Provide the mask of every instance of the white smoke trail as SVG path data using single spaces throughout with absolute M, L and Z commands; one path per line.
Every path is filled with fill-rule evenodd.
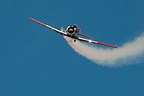
M 138 37 L 133 40 L 133 41 L 125 43 L 124 45 L 115 49 L 105 49 L 97 47 L 91 46 L 87 44 L 80 42 L 81 41 L 73 42 L 74 41 L 70 38 L 66 37 L 64 37 L 68 43 L 76 52 L 90 60 L 91 60 L 97 64 L 102 65 L 115 67 L 118 66 L 125 64 L 125 65 L 130 64 L 136 63 L 138 61 L 143 60 L 144 48 L 144 33 L 142 34 Z

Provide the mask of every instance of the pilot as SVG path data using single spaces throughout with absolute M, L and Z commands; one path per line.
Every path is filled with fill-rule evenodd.
M 72 27 L 76 33 L 77 30 L 77 27 L 75 23 Z
M 73 24 L 75 25 L 71 26 L 75 28 L 76 26 L 76 24 Z

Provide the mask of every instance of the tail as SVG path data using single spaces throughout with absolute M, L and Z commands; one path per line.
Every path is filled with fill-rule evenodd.
M 61 31 L 64 32 L 65 32 L 66 29 L 63 27 L 61 27 Z

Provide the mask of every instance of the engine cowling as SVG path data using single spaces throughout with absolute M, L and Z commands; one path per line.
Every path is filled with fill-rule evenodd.
M 74 35 L 76 32 L 76 27 L 72 26 L 69 26 L 66 31 L 68 35 Z

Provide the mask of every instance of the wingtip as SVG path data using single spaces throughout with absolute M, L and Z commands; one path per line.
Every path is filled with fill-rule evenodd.
M 112 47 L 115 48 L 119 48 L 116 46 Z
M 96 43 L 104 46 L 107 46 L 113 48 L 119 48 L 116 46 L 114 46 L 110 44 L 106 44 L 102 42 L 98 42 Z
M 30 20 L 34 19 L 30 17 L 29 17 Z

